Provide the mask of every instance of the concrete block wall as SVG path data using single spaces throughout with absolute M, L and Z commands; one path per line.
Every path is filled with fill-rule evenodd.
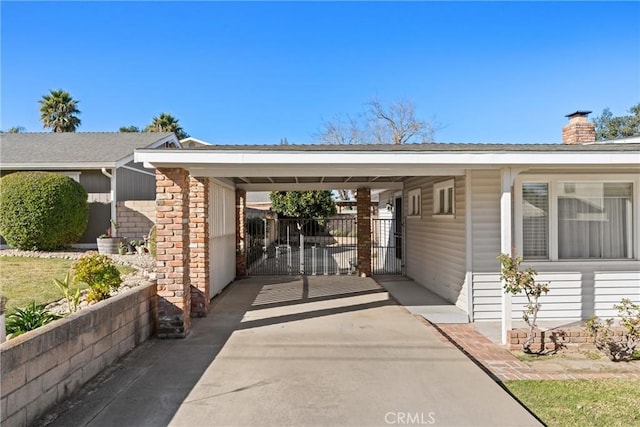
M 64 400 L 108 366 L 154 334 L 155 325 L 156 285 L 150 282 L 116 296 L 5 342 L 0 345 L 1 376 L 0 405 L 0 425 L 7 427 L 30 425 L 55 405 Z
M 129 240 L 133 239 L 140 240 L 147 236 L 150 230 L 156 221 L 156 200 L 131 200 L 129 201 L 120 201 L 116 203 L 116 221 L 119 227 L 118 234 L 121 237 L 127 237 Z

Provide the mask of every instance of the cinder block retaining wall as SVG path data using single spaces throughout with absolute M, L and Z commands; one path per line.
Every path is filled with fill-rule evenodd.
M 109 365 L 149 338 L 154 331 L 156 284 L 150 282 L 126 292 L 8 341 L 0 344 L 1 383 L 0 398 L 0 423 L 2 427 L 25 426 L 36 420 L 56 404 L 62 401 Z
M 536 330 L 534 334 L 533 344 L 531 346 L 531 351 L 550 350 L 558 350 L 565 347 L 576 347 L 580 349 L 595 349 L 593 337 L 589 336 L 584 327 L 568 327 L 566 328 L 557 328 L 544 331 Z M 508 336 L 509 341 L 507 346 L 511 350 L 521 350 L 529 329 L 512 329 Z M 624 328 L 619 328 L 615 327 L 611 329 L 618 335 L 622 336 L 625 332 Z
M 118 235 L 133 239 L 140 240 L 147 236 L 151 228 L 155 224 L 156 216 L 156 200 L 131 200 L 129 201 L 118 201 L 116 204 L 116 221 L 118 225 Z

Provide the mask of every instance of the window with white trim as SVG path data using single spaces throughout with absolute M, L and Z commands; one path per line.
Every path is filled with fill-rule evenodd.
M 433 212 L 434 216 L 454 217 L 455 211 L 455 198 L 454 185 L 455 183 L 454 178 L 446 181 L 435 183 L 433 187 L 433 199 L 434 203 L 433 208 Z
M 421 206 L 422 202 L 421 193 L 421 188 L 417 188 L 408 192 L 408 210 L 407 217 L 421 217 Z
M 595 259 L 631 259 L 634 255 L 633 199 L 634 183 L 630 181 L 601 181 L 555 178 L 545 182 L 523 181 L 519 188 L 519 206 L 517 205 L 520 226 L 519 235 L 523 256 L 529 259 L 574 260 Z

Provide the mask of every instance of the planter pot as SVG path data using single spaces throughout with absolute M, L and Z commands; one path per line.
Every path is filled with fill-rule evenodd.
M 128 251 L 128 248 L 126 247 L 119 246 L 118 250 L 118 254 L 121 255 L 126 255 Z
M 136 249 L 138 254 L 142 255 L 146 253 L 145 247 L 141 246 L 137 246 Z
M 97 238 L 98 253 L 102 254 L 118 254 L 120 244 L 123 240 L 123 238 L 114 237 L 112 238 Z

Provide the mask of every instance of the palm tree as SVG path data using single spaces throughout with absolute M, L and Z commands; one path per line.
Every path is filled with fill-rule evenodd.
M 179 120 L 167 113 L 162 113 L 156 117 L 154 116 L 151 123 L 144 129 L 148 132 L 174 132 L 178 139 L 184 139 L 190 136 L 180 127 Z
M 41 115 L 41 119 L 44 128 L 51 128 L 53 132 L 75 132 L 76 128 L 81 124 L 81 120 L 76 116 L 81 113 L 77 107 L 78 101 L 73 99 L 71 95 L 67 92 L 62 90 L 51 90 L 49 94 L 43 96 L 39 102 L 41 105 L 40 109 Z

